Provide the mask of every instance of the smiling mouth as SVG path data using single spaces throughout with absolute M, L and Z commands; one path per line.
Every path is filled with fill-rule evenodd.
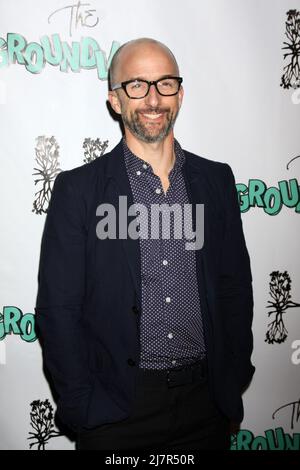
M 161 113 L 157 114 L 153 114 L 141 113 L 142 115 L 143 116 L 147 118 L 147 119 L 154 120 L 159 119 L 163 114 Z

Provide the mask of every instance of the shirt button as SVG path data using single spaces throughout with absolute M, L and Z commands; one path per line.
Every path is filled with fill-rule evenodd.
M 166 300 L 165 298 L 166 303 L 170 303 L 171 302 L 171 298 L 170 297 L 166 297 Z
M 147 169 L 148 168 L 147 164 L 144 163 L 143 166 L 144 169 Z
M 171 339 L 173 338 L 173 334 L 171 332 L 168 334 L 168 338 Z
M 161 189 L 160 188 L 156 188 L 155 192 L 158 194 L 162 193 L 161 192 Z
M 137 175 L 141 175 L 141 171 L 139 170 L 137 171 L 136 172 Z
M 176 360 L 172 360 L 172 365 L 175 365 L 176 364 Z
M 163 265 L 167 265 L 168 263 L 168 261 L 167 260 L 163 260 L 162 263 Z

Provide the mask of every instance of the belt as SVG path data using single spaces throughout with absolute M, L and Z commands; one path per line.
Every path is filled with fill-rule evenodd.
M 139 374 L 142 378 L 143 382 L 157 384 L 166 384 L 168 388 L 170 388 L 178 386 L 192 383 L 196 381 L 205 381 L 207 374 L 207 364 L 206 357 L 200 360 L 191 364 L 186 365 L 179 368 L 173 368 L 160 370 L 156 369 L 139 369 Z

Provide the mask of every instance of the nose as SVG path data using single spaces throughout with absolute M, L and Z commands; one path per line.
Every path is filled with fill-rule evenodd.
M 149 91 L 145 99 L 148 104 L 154 107 L 155 106 L 159 103 L 160 97 L 159 93 L 158 93 L 154 84 L 151 84 L 150 87 Z

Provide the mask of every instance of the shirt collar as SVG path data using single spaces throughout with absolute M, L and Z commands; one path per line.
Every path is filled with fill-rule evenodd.
M 125 163 L 128 172 L 137 175 L 139 175 L 144 172 L 152 172 L 152 168 L 150 164 L 141 158 L 136 155 L 131 151 L 127 145 L 125 138 L 123 137 L 122 141 Z M 169 177 L 174 174 L 178 172 L 182 167 L 185 161 L 185 155 L 180 145 L 176 139 L 174 139 L 175 161 L 174 165 L 169 174 Z M 136 173 L 140 171 L 142 173 Z

